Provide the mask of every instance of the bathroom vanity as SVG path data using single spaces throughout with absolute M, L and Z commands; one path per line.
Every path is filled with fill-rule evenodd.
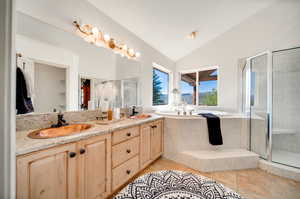
M 105 198 L 124 185 L 139 172 L 164 153 L 163 152 L 163 117 L 152 115 L 152 118 L 142 119 L 130 119 L 109 125 L 97 125 L 95 121 L 86 122 L 93 125 L 92 128 L 75 135 L 57 138 L 38 140 L 28 138 L 27 135 L 30 131 L 23 131 L 18 133 L 17 140 L 17 199 L 32 199 L 41 198 L 45 199 L 62 198 L 72 199 L 77 198 L 84 199 Z

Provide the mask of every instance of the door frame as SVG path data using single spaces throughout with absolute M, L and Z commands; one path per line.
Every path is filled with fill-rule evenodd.
M 266 139 L 265 148 L 266 154 L 266 159 L 269 161 L 273 160 L 272 159 L 272 109 L 273 105 L 272 100 L 272 92 L 273 86 L 272 88 L 273 82 L 272 65 L 272 52 L 268 50 L 263 52 L 247 58 L 246 61 L 246 66 L 244 67 L 249 67 L 250 71 L 249 70 L 250 73 L 246 75 L 248 78 L 247 83 L 249 84 L 249 88 L 251 88 L 252 83 L 251 80 L 251 74 L 252 69 L 251 64 L 251 59 L 264 55 L 267 55 L 267 107 L 267 111 L 266 109 L 267 115 L 267 124 Z M 249 137 L 249 145 L 251 151 L 251 119 L 250 119 L 249 132 L 250 130 Z M 247 104 L 246 102 L 246 110 L 250 110 L 250 116 L 251 118 L 251 105 L 249 101 Z M 247 91 L 247 97 L 251 97 L 251 89 L 247 90 L 246 93 Z
M 0 53 L 0 114 L 0 163 L 0 198 L 10 198 L 12 199 L 16 197 L 16 158 L 15 154 L 16 140 L 15 122 L 16 118 L 15 103 L 15 89 L 16 85 L 15 50 L 15 0 L 0 0 L 0 44 L 1 48 Z

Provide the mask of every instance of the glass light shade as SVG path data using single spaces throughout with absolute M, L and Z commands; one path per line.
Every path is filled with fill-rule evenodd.
M 99 32 L 98 28 L 97 27 L 93 27 L 92 30 L 93 35 L 98 36 Z
M 121 49 L 126 51 L 127 49 L 127 45 L 125 44 L 124 43 L 121 47 Z
M 129 55 L 132 56 L 134 55 L 134 50 L 132 48 L 128 50 Z
M 104 41 L 107 42 L 110 40 L 110 36 L 109 35 L 105 33 L 103 37 Z
M 86 24 L 81 27 L 81 28 L 84 32 L 89 33 L 92 31 L 92 26 L 88 24 Z

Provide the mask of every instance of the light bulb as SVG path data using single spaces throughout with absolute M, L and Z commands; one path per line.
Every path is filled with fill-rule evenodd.
M 105 42 L 108 42 L 110 40 L 110 36 L 109 35 L 105 33 L 103 37 Z
M 98 36 L 99 32 L 98 28 L 97 27 L 93 27 L 92 30 L 93 35 Z
M 132 56 L 134 55 L 134 51 L 131 47 L 128 51 L 129 55 Z
M 81 26 L 81 29 L 85 32 L 87 33 L 91 31 L 92 30 L 92 26 L 88 24 L 85 24 Z
M 123 44 L 121 48 L 123 48 L 121 49 L 126 51 L 127 49 L 127 45 L 125 44 Z

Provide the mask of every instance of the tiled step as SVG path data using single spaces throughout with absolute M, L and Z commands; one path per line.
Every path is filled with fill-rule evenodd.
M 217 171 L 228 170 L 233 170 L 253 168 L 257 168 L 258 166 L 259 156 L 256 154 L 250 151 L 242 149 L 224 149 L 220 150 L 206 150 L 208 151 L 203 150 L 183 151 L 178 155 L 176 159 L 182 163 L 192 168 L 205 172 Z

